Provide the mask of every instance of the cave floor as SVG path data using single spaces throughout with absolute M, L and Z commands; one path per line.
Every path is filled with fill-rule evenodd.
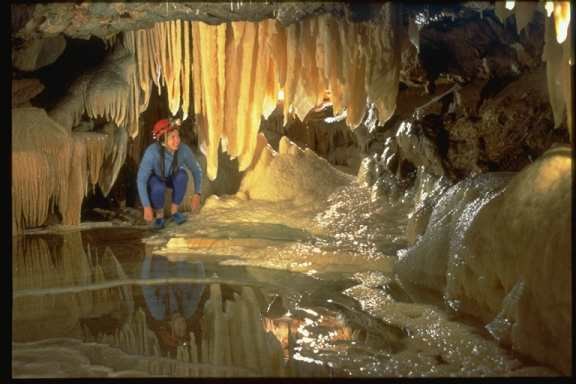
M 103 223 L 82 226 L 83 230 L 45 231 L 18 237 L 13 248 L 12 376 L 17 377 L 121 377 L 152 376 L 187 377 L 206 376 L 231 377 L 263 376 L 322 377 L 418 377 L 555 376 L 559 373 L 528 360 L 497 343 L 480 324 L 451 312 L 436 296 L 402 284 L 393 277 L 392 266 L 397 251 L 408 246 L 403 235 L 410 204 L 374 198 L 368 189 L 353 184 L 320 203 L 301 205 L 211 197 L 198 214 L 188 216 L 188 221 L 180 226 L 171 223 L 162 231 Z M 158 309 L 175 305 L 187 317 L 186 337 L 174 337 L 167 317 L 158 319 Z M 159 299 L 167 291 L 169 299 L 159 308 Z

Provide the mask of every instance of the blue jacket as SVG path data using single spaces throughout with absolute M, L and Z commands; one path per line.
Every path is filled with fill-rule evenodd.
M 165 175 L 161 175 L 160 155 L 161 143 L 152 143 L 145 151 L 139 166 L 137 177 L 137 184 L 140 201 L 144 207 L 149 207 L 150 203 L 147 186 L 148 180 L 153 173 L 163 178 L 168 176 L 175 156 L 169 151 L 164 149 L 164 169 Z M 177 153 L 177 163 L 180 169 L 185 165 L 193 175 L 195 192 L 201 193 L 202 170 L 192 151 L 188 145 L 181 143 Z

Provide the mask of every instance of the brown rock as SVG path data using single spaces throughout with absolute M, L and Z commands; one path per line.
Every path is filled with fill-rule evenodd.
M 12 79 L 12 108 L 23 106 L 26 103 L 31 99 L 42 92 L 45 87 L 39 80 L 35 79 Z

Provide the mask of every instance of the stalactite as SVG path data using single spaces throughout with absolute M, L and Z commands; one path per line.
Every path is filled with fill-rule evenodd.
M 46 111 L 36 108 L 19 108 L 12 110 L 12 190 L 13 217 L 14 223 L 13 228 L 17 230 L 14 234 L 26 227 L 37 226 L 43 224 L 49 212 L 45 210 L 47 200 L 57 205 L 61 212 L 65 212 L 64 203 L 68 200 L 69 180 L 69 174 L 71 165 L 73 142 L 70 133 L 64 129 L 47 115 Z M 42 179 L 46 183 L 39 183 Z M 53 209 L 53 204 L 48 210 Z
M 128 135 L 126 130 L 117 126 L 113 123 L 109 123 L 104 126 L 103 130 L 108 136 L 106 146 L 106 152 L 104 162 L 102 166 L 105 172 L 101 172 L 98 183 L 104 196 L 107 196 L 112 188 L 123 165 L 127 155 Z
M 277 86 L 282 90 L 285 86 L 286 78 L 287 50 L 286 29 L 276 20 L 270 20 L 271 25 L 270 28 L 270 36 L 268 44 L 272 54 L 271 54 L 274 65 Z
M 30 151 L 12 151 L 11 165 L 12 169 L 11 197 L 12 203 L 12 226 L 13 234 L 20 233 L 24 227 L 36 227 L 42 225 L 48 216 L 50 209 L 50 201 L 55 191 L 57 180 L 56 175 L 48 156 L 40 152 Z
M 313 32 L 315 21 L 311 19 L 306 19 L 301 24 L 299 39 L 297 45 L 301 53 L 301 66 L 296 69 L 300 72 L 295 90 L 294 99 L 292 102 L 296 116 L 303 121 L 308 112 L 317 105 L 317 85 L 316 50 L 316 41 Z
M 361 36 L 363 37 L 363 29 L 360 25 L 350 24 L 347 29 L 347 41 L 346 45 L 350 60 L 345 60 L 347 63 L 345 72 L 347 80 L 346 86 L 348 95 L 347 108 L 347 117 L 346 119 L 347 125 L 353 128 L 357 127 L 361 122 L 365 112 L 367 99 L 365 84 L 364 80 L 366 71 L 366 56 L 356 47 L 364 42 Z
M 559 87 L 559 81 L 562 74 L 562 62 L 563 50 L 561 45 L 556 43 L 554 27 L 552 18 L 546 18 L 545 25 L 545 45 L 543 51 L 543 60 L 546 61 L 548 91 L 550 103 L 553 112 L 555 127 L 559 127 L 564 120 L 565 104 L 561 84 Z
M 178 43 L 181 44 L 178 26 L 178 20 L 169 21 L 169 59 L 171 63 L 171 75 L 170 84 L 167 86 L 171 94 L 169 97 L 169 110 L 174 117 L 178 113 L 180 100 L 180 92 L 179 87 L 180 79 L 179 79 L 181 63 L 181 54 Z
M 226 79 L 225 108 L 223 134 L 223 148 L 232 159 L 238 156 L 237 135 L 236 137 L 237 125 L 237 114 L 239 102 L 239 97 L 241 74 L 237 64 L 242 61 L 243 49 L 242 42 L 246 23 L 244 22 L 231 23 L 231 28 L 228 29 L 226 56 Z
M 297 44 L 300 34 L 300 23 L 295 23 L 288 26 L 287 28 L 286 75 L 286 83 L 284 89 L 285 97 L 284 106 L 284 125 L 287 125 L 289 110 L 294 100 L 294 96 L 300 73 L 299 69 L 301 65 L 300 48 L 299 50 Z
M 378 113 L 378 121 L 380 125 L 384 125 L 394 113 L 396 106 L 396 102 L 399 86 L 399 76 L 401 64 L 400 45 L 400 31 L 402 27 L 400 22 L 400 18 L 397 8 L 391 3 L 386 3 L 383 7 L 385 8 L 384 17 L 384 23 L 376 27 L 372 26 L 370 30 L 371 43 L 369 44 L 373 49 L 373 53 L 367 58 L 369 63 L 370 70 L 366 73 L 365 85 L 368 98 L 375 103 Z
M 137 38 L 137 49 L 138 75 L 139 83 L 143 93 L 142 97 L 140 98 L 139 113 L 143 112 L 147 109 L 151 94 L 150 72 L 154 70 L 150 67 L 154 65 L 150 52 L 151 47 L 150 47 L 147 30 L 136 30 Z
M 220 137 L 221 119 L 220 91 L 218 80 L 219 68 L 220 64 L 218 60 L 218 27 L 209 25 L 201 22 L 198 24 L 199 40 L 201 56 L 201 78 L 203 97 L 205 101 L 205 105 L 207 125 L 206 149 L 207 165 L 207 174 L 210 180 L 214 180 L 216 176 L 218 163 L 218 149 Z
M 86 167 L 89 177 L 89 182 L 93 191 L 100 178 L 100 176 L 107 146 L 108 135 L 91 132 L 73 133 L 83 141 L 86 148 Z M 88 183 L 84 182 L 85 186 Z
M 243 171 L 251 164 L 255 147 L 260 124 L 265 87 L 267 78 L 265 74 L 266 65 L 269 58 L 268 51 L 265 44 L 268 36 L 268 23 L 264 21 L 257 24 L 255 43 L 252 64 L 250 67 L 252 72 L 251 76 L 252 80 L 250 87 L 250 93 L 248 97 L 248 109 L 247 118 L 243 132 L 244 145 L 239 160 L 239 170 Z
M 69 189 L 65 200 L 59 202 L 59 206 L 62 213 L 62 222 L 66 225 L 79 225 L 80 221 L 81 207 L 83 199 L 87 192 L 88 183 L 87 160 L 86 147 L 84 139 L 79 134 L 73 134 L 73 148 L 71 166 L 69 176 Z
M 189 21 L 183 21 L 183 63 L 181 77 L 182 101 L 182 119 L 185 120 L 187 119 L 189 113 L 190 101 L 190 81 L 191 61 L 190 40 L 191 34 Z
M 206 111 L 204 103 L 202 87 L 201 47 L 200 33 L 198 23 L 194 22 L 191 22 L 192 40 L 192 55 L 193 65 L 192 69 L 193 81 L 193 95 L 195 119 L 197 128 L 198 140 L 201 151 L 205 154 L 207 151 L 207 132 L 208 128 L 206 118 Z

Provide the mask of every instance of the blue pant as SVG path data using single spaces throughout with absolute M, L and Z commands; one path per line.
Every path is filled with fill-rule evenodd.
M 188 175 L 184 169 L 180 168 L 173 176 L 169 177 L 164 181 L 156 175 L 152 174 L 148 181 L 148 191 L 152 208 L 156 210 L 163 209 L 164 205 L 164 196 L 166 187 L 173 189 L 172 202 L 174 204 L 180 205 L 185 195 L 188 179 Z

